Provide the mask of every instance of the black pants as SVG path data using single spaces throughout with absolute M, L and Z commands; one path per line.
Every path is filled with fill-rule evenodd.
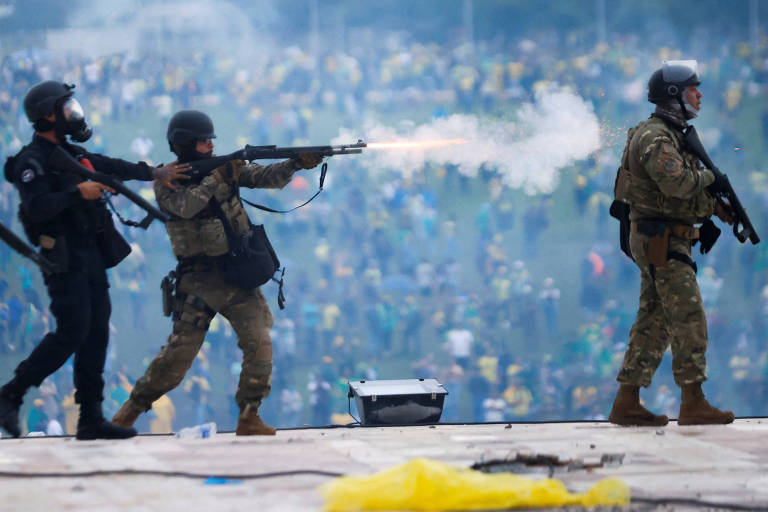
M 74 369 L 75 401 L 92 409 L 103 400 L 104 381 L 102 376 L 106 359 L 111 309 L 106 273 L 99 251 L 94 247 L 71 251 L 71 267 L 68 272 L 47 276 L 46 283 L 51 301 L 50 309 L 56 320 L 56 331 L 47 334 L 33 350 L 29 357 L 20 363 L 16 370 L 16 380 L 19 386 L 25 389 L 32 386 L 39 386 L 44 379 L 56 371 L 74 354 Z

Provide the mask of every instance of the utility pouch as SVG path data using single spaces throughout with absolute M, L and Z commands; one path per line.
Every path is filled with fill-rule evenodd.
M 262 225 L 251 225 L 249 230 L 245 235 L 238 237 L 229 237 L 230 248 L 229 252 L 219 258 L 219 266 L 225 281 L 245 289 L 252 289 L 264 284 L 272 278 L 275 272 L 279 267 L 279 261 Z
M 62 236 L 55 238 L 45 235 L 40 235 L 38 239 L 38 243 L 41 247 L 41 255 L 56 266 L 56 273 L 68 272 L 69 257 L 67 249 L 66 238 Z
M 657 221 L 643 220 L 638 222 L 638 232 L 649 237 L 648 246 L 646 254 L 646 258 L 649 265 L 653 265 L 656 267 L 662 267 L 667 264 L 669 247 L 669 241 L 671 230 L 668 222 L 664 221 Z
M 163 278 L 161 283 L 163 312 L 164 316 L 169 317 L 174 312 L 175 298 L 176 278 L 177 276 L 175 271 L 172 271 Z
M 97 243 L 102 256 L 105 268 L 111 268 L 115 266 L 128 256 L 132 250 L 128 243 L 116 229 L 110 213 L 105 211 L 103 230 L 97 234 Z
M 213 197 L 210 203 L 214 211 L 221 220 L 226 233 L 229 251 L 225 254 L 217 258 L 218 267 L 222 274 L 224 281 L 247 290 L 257 288 L 272 279 L 280 264 L 279 260 L 266 234 L 263 225 L 254 225 L 249 223 L 249 230 L 242 235 L 236 234 L 217 200 Z

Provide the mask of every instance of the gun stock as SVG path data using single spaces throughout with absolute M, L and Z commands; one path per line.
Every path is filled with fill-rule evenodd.
M 726 186 L 724 191 L 716 194 L 716 200 L 725 207 L 723 199 L 727 200 L 729 205 L 735 216 L 733 228 L 733 234 L 742 244 L 748 239 L 754 244 L 758 244 L 760 239 L 753 226 L 750 219 L 742 205 L 727 176 L 718 169 L 709 157 L 704 148 L 694 126 L 690 126 L 685 130 L 684 142 L 690 151 L 699 158 L 702 163 L 716 175 L 725 176 Z
M 96 171 L 92 171 L 81 164 L 71 155 L 67 151 L 60 147 L 56 147 L 49 157 L 49 163 L 55 167 L 72 173 L 86 180 L 90 180 L 98 182 L 113 188 L 116 192 L 121 194 L 147 212 L 147 216 L 137 224 L 141 228 L 146 229 L 153 219 L 157 219 L 164 223 L 170 220 L 170 216 L 153 206 L 143 198 L 125 185 L 119 178 L 103 173 Z

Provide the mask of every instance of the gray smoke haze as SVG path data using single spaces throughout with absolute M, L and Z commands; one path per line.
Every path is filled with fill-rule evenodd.
M 274 47 L 271 29 L 279 20 L 275 0 L 250 0 L 243 4 L 221 0 L 82 0 L 70 13 L 67 28 L 46 31 L 47 46 L 54 51 L 96 57 L 124 53 L 128 55 L 149 54 L 167 54 L 182 59 L 197 52 L 221 53 L 245 63 L 265 57 Z
M 558 184 L 560 171 L 565 167 L 584 158 L 600 148 L 600 133 L 598 120 L 590 104 L 566 88 L 552 87 L 537 92 L 534 103 L 522 103 L 510 120 L 489 119 L 468 115 L 454 115 L 435 119 L 428 124 L 418 125 L 406 122 L 398 128 L 388 127 L 372 120 L 364 125 L 363 134 L 365 142 L 421 142 L 445 139 L 464 139 L 467 143 L 425 148 L 369 149 L 364 151 L 360 163 L 371 172 L 397 171 L 407 178 L 428 163 L 439 165 L 455 164 L 461 173 L 471 177 L 476 175 L 482 163 L 495 169 L 506 186 L 531 194 L 551 192 Z M 362 134 L 343 128 L 333 144 L 342 144 L 358 138 Z

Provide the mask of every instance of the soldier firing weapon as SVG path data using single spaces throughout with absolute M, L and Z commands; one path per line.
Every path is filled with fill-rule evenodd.
M 192 180 L 200 180 L 211 173 L 217 168 L 233 160 L 242 160 L 251 161 L 255 160 L 296 158 L 303 153 L 312 153 L 325 157 L 340 155 L 361 154 L 364 148 L 379 150 L 421 150 L 450 145 L 467 143 L 467 139 L 418 140 L 414 141 L 402 140 L 387 142 L 366 143 L 359 139 L 356 143 L 337 145 L 285 147 L 278 147 L 274 145 L 256 146 L 247 145 L 242 149 L 226 155 L 188 162 L 192 168 L 187 174 Z M 327 163 L 323 163 L 321 170 L 319 189 L 313 196 L 302 204 L 289 210 L 277 210 L 250 202 L 244 199 L 242 200 L 248 204 L 265 211 L 276 213 L 287 213 L 308 204 L 322 191 L 327 170 Z
M 287 147 L 279 147 L 275 145 L 255 146 L 247 145 L 242 149 L 229 154 L 190 162 L 188 164 L 193 168 L 186 174 L 193 180 L 200 180 L 209 175 L 217 168 L 233 160 L 244 160 L 248 161 L 272 159 L 297 159 L 301 153 L 313 153 L 324 157 L 337 155 L 360 154 L 367 144 L 358 139 L 358 143 L 339 145 Z M 328 164 L 324 162 L 321 168 L 318 191 L 304 203 L 289 210 L 278 210 L 251 202 L 243 198 L 244 202 L 261 210 L 274 213 L 287 213 L 304 206 L 313 200 L 323 189 Z

